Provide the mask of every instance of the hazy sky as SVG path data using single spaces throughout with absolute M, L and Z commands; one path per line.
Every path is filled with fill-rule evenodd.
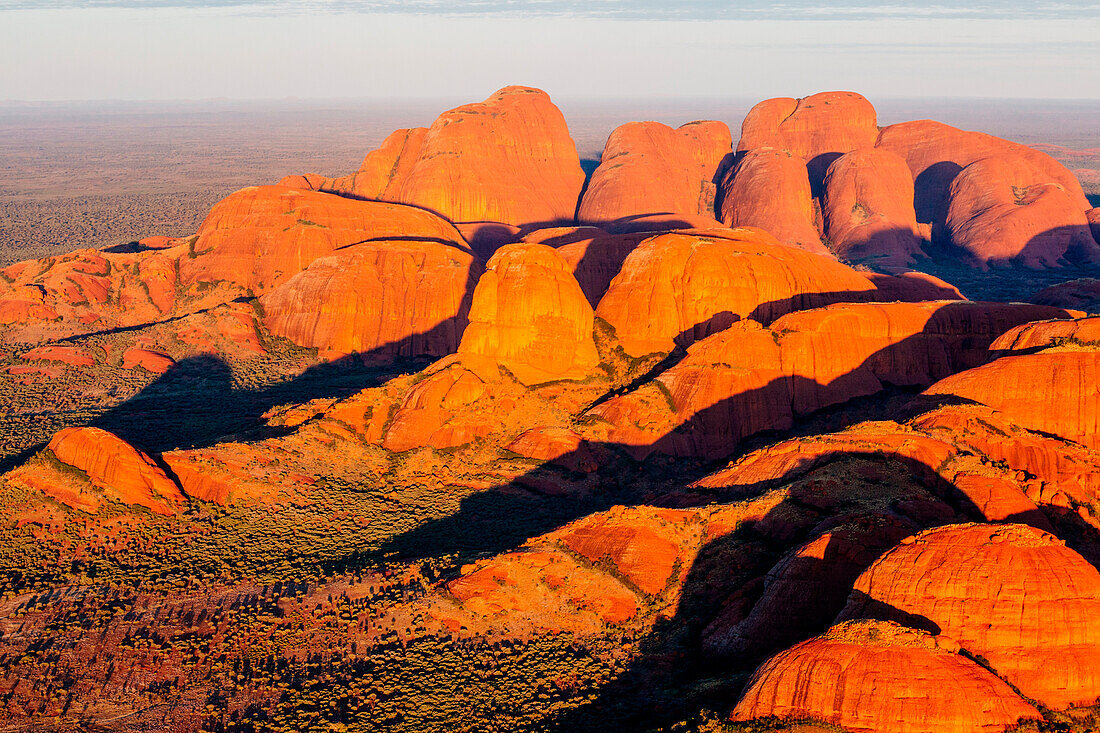
M 0 100 L 127 99 L 401 97 L 482 98 L 507 83 L 541 86 L 555 96 L 610 95 L 762 97 L 799 96 L 826 89 L 852 89 L 874 97 L 978 96 L 1095 99 L 1100 89 L 1100 2 L 990 2 L 886 3 L 846 0 L 842 6 L 826 7 L 803 0 L 730 2 L 715 0 L 285 0 L 243 3 L 232 0 L 0 0 Z

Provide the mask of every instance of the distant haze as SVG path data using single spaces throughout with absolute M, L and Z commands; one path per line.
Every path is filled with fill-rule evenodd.
M 852 89 L 877 98 L 944 97 L 1095 99 L 1100 79 L 1100 2 L 876 3 L 854 0 L 830 8 L 804 0 L 732 2 L 721 0 L 362 0 L 257 2 L 165 0 L 0 0 L 0 100 L 268 98 L 481 98 L 512 82 L 540 86 L 555 96 L 637 97 L 678 95 L 735 98 L 803 95 L 826 89 Z

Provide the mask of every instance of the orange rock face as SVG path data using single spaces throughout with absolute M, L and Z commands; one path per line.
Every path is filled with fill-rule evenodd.
M 165 374 L 176 362 L 169 356 L 160 352 L 135 347 L 126 350 L 123 355 L 122 368 L 127 369 L 134 369 L 139 367 L 156 374 Z
M 1100 631 L 1095 621 L 1100 613 L 1100 573 L 1056 537 L 1024 525 L 969 525 L 954 525 L 924 531 L 882 556 L 857 580 L 843 618 L 876 617 L 934 629 L 954 639 L 971 653 L 984 657 L 995 671 L 1027 696 L 1055 709 L 1094 702 L 1100 695 Z
M 399 452 L 427 445 L 439 449 L 448 448 L 464 444 L 489 432 L 492 426 L 472 415 L 466 420 L 453 420 L 468 406 L 484 395 L 487 388 L 484 382 L 473 373 L 456 365 L 434 373 L 411 389 L 394 415 L 381 445 L 388 450 Z
M 801 99 L 776 98 L 763 101 L 752 108 L 743 122 L 740 140 L 737 147 L 738 152 L 770 147 L 789 151 L 807 163 L 810 178 L 817 191 L 830 164 L 840 155 L 855 150 L 874 146 L 878 134 L 877 116 L 873 106 L 861 95 L 851 92 L 824 92 Z
M 349 245 L 375 240 L 412 238 L 416 241 L 434 241 L 465 248 L 465 242 L 453 226 L 436 215 L 420 209 L 394 204 L 354 200 L 335 195 L 276 186 L 260 186 L 242 189 L 215 205 L 201 227 L 190 254 L 180 259 L 181 278 L 185 284 L 227 281 L 261 294 L 282 284 L 317 260 Z
M 912 175 L 904 159 L 885 149 L 866 148 L 847 153 L 831 163 L 825 180 L 823 213 L 825 234 L 834 253 L 845 259 L 864 261 L 880 266 L 905 266 L 914 262 L 914 256 L 922 251 L 923 240 L 916 219 L 913 203 L 914 189 Z
M 578 209 L 578 221 L 606 226 L 654 214 L 713 216 L 717 178 L 722 164 L 731 153 L 731 135 L 727 126 L 720 122 L 691 122 L 675 129 L 656 122 L 631 122 L 616 128 L 606 143 L 599 167 L 594 172 Z
M 486 272 L 477 283 L 466 329 L 458 353 L 490 358 L 506 368 L 522 383 L 531 384 L 559 379 L 583 379 L 600 362 L 592 336 L 593 312 L 569 266 L 555 250 L 545 245 L 525 243 L 505 246 L 488 261 Z
M 776 655 L 757 670 L 732 715 L 736 721 L 773 716 L 783 719 L 811 718 L 840 726 L 846 730 L 882 733 L 971 733 L 975 731 L 1002 731 L 1014 726 L 1022 719 L 1039 719 L 1039 712 L 1013 692 L 1006 683 L 962 655 L 950 641 L 888 623 L 863 621 L 840 624 L 824 634 Z
M 185 500 L 176 484 L 145 454 L 109 432 L 96 428 L 67 428 L 54 435 L 48 446 L 58 460 L 85 472 L 93 484 L 111 492 L 119 499 L 128 504 L 143 506 L 158 514 L 172 514 Z
M 1090 345 L 1100 342 L 1100 317 L 1065 320 L 1049 320 L 1021 325 L 1007 332 L 995 341 L 991 347 L 993 351 L 1019 351 L 1023 352 L 1055 346 L 1064 346 L 1068 347 Z
M 1061 184 L 1033 182 L 1041 179 L 1041 173 L 1021 159 L 992 157 L 978 160 L 962 170 L 950 184 L 946 224 L 952 242 L 970 256 L 978 265 L 1015 263 L 1034 268 L 1059 266 L 1067 261 L 1090 262 L 1100 257 L 1100 248 L 1093 239 L 1084 213 L 1079 204 Z
M 1088 210 L 1086 213 L 1086 218 L 1089 224 L 1091 233 L 1096 241 L 1100 244 L 1100 207 L 1096 207 Z
M 942 380 L 925 391 L 926 395 L 950 395 L 981 403 L 997 410 L 1020 426 L 1073 440 L 1093 449 L 1100 448 L 1100 395 L 1094 387 L 1100 374 L 1100 351 L 1056 351 L 1020 356 L 1006 356 L 980 367 L 957 374 Z
M 79 347 L 69 346 L 43 346 L 28 351 L 21 355 L 21 359 L 29 361 L 49 361 L 58 362 L 76 367 L 85 367 L 92 366 L 95 362 L 95 358 L 92 353 Z
M 573 221 L 585 176 L 563 116 L 544 91 L 523 87 L 505 87 L 481 103 L 470 104 L 445 112 L 427 129 L 399 130 L 386 139 L 381 148 L 368 155 L 356 175 L 335 185 L 364 198 L 406 203 L 434 211 L 454 222 L 499 222 L 516 226 Z
M 726 176 L 721 188 L 720 220 L 730 227 L 756 227 L 771 233 L 780 243 L 820 254 L 828 254 L 829 250 L 823 245 L 816 225 L 813 199 L 804 161 L 788 151 L 776 148 L 756 148 L 743 154 L 736 165 Z
M 871 299 L 873 287 L 866 277 L 835 260 L 783 246 L 765 232 L 748 229 L 663 234 L 647 240 L 631 252 L 596 309 L 596 314 L 615 328 L 622 347 L 633 356 L 672 350 L 677 344 L 684 346 L 724 329 L 740 318 L 751 318 L 767 323 L 790 311 L 823 306 L 831 302 Z
M 177 260 L 186 251 L 183 246 L 168 249 L 123 253 L 111 253 L 85 249 L 58 256 L 16 263 L 0 270 L 0 330 L 12 341 L 37 342 L 90 332 L 137 325 L 159 320 L 175 308 L 177 297 Z
M 1006 331 L 1023 322 L 1060 313 L 1037 306 L 960 302 L 839 304 L 785 315 L 766 328 L 748 319 L 692 345 L 684 358 L 656 378 L 656 383 L 608 400 L 590 411 L 611 425 L 608 440 L 637 448 L 640 456 L 653 449 L 674 454 L 715 458 L 728 455 L 743 438 L 765 430 L 790 428 L 794 417 L 882 391 L 886 383 L 901 386 L 928 385 L 946 376 L 986 361 L 990 343 Z
M 970 164 L 987 157 L 1003 157 L 1014 161 L 1021 160 L 1038 172 L 1039 179 L 1028 181 L 1028 185 L 1054 183 L 1061 185 L 1078 211 L 1089 210 L 1090 205 L 1074 175 L 1050 156 L 1022 145 L 981 133 L 964 131 L 938 122 L 922 120 L 897 124 L 883 128 L 875 145 L 879 148 L 889 150 L 906 159 L 915 181 L 915 205 L 918 222 L 942 223 L 946 217 L 949 187 L 960 171 Z
M 613 278 L 619 273 L 626 258 L 641 242 L 654 236 L 651 231 L 625 234 L 594 234 L 557 246 L 557 252 L 570 266 L 588 301 L 595 308 L 608 289 Z
M 360 354 L 374 362 L 385 363 L 396 357 L 443 356 L 454 352 L 465 329 L 474 287 L 483 268 L 470 252 L 443 243 L 391 240 L 353 244 L 312 262 L 307 268 L 261 297 L 267 326 L 273 334 L 286 337 L 302 346 L 319 348 L 325 356 Z

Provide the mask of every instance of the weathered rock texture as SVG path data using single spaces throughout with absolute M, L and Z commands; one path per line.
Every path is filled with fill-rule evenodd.
M 458 353 L 490 358 L 506 368 L 523 383 L 530 384 L 558 379 L 583 379 L 600 362 L 593 338 L 593 311 L 566 261 L 553 249 L 545 245 L 524 243 L 504 246 L 488 262 L 486 271 L 477 284 L 469 317 L 469 324 L 462 337 Z
M 391 240 L 352 244 L 312 262 L 307 268 L 263 295 L 261 301 L 266 317 L 264 322 L 273 334 L 286 337 L 300 346 L 317 347 L 328 357 L 355 353 L 377 362 L 386 362 L 395 357 L 442 356 L 455 352 L 466 326 L 474 287 L 483 268 L 470 252 L 443 243 Z
M 1003 731 L 1023 719 L 1039 719 L 1039 713 L 1001 680 L 961 654 L 951 641 L 888 623 L 863 621 L 840 624 L 824 634 L 776 655 L 757 670 L 732 715 L 736 721 L 772 716 L 782 719 L 814 718 L 849 730 L 879 733 L 972 733 L 976 731 Z
M 989 157 L 981 159 L 965 167 L 950 184 L 946 224 L 952 243 L 966 253 L 978 266 L 1016 264 L 1034 268 L 1060 266 L 1067 261 L 1092 262 L 1100 255 L 1100 246 L 1093 240 L 1085 214 L 1071 194 L 1059 183 L 1037 183 L 1043 176 L 1022 158 Z
M 633 356 L 670 350 L 677 345 L 685 346 L 728 327 L 738 319 L 751 318 L 767 323 L 790 311 L 823 306 L 831 302 L 873 299 L 873 286 L 863 275 L 831 259 L 783 246 L 765 232 L 749 229 L 664 234 L 648 240 L 636 247 L 627 257 L 596 310 L 596 315 L 613 326 L 624 349 Z
M 972 524 L 941 527 L 923 532 L 883 555 L 856 582 L 843 618 L 871 617 L 892 620 L 947 635 L 973 654 L 982 656 L 996 672 L 1025 695 L 1055 709 L 1094 702 L 1100 694 L 1100 627 L 1094 622 L 1100 612 L 1100 573 L 1054 536 L 1024 525 L 993 525 Z
M 217 282 L 231 282 L 259 295 L 282 284 L 320 258 L 333 254 L 338 249 L 363 242 L 396 239 L 440 242 L 462 248 L 467 247 L 459 232 L 447 221 L 425 210 L 397 204 L 355 200 L 336 195 L 276 186 L 258 186 L 242 189 L 215 205 L 200 228 L 189 254 L 180 259 L 181 280 L 186 284 Z
M 722 122 L 701 121 L 686 124 L 676 129 L 657 122 L 632 122 L 615 128 L 605 146 L 600 165 L 593 174 L 578 210 L 578 221 L 605 226 L 626 223 L 635 218 L 658 214 L 713 217 L 717 177 L 722 164 L 731 153 L 731 135 L 727 126 Z
M 825 234 L 833 252 L 844 259 L 865 261 L 878 266 L 898 267 L 913 264 L 915 255 L 921 252 L 924 241 L 917 223 L 913 203 L 914 188 L 912 175 L 904 160 L 889 150 L 866 148 L 847 153 L 835 160 L 829 168 L 825 180 L 823 213 Z
M 1100 365 L 1100 351 L 1076 351 L 1052 351 L 1029 355 L 1006 356 L 980 367 L 948 377 L 926 390 L 925 395 L 952 396 L 974 401 L 994 408 L 1022 427 L 1055 435 L 1078 442 L 1093 449 L 1100 448 L 1100 393 L 1096 388 Z
M 151 458 L 111 433 L 97 428 L 66 428 L 57 433 L 48 444 L 48 449 L 63 463 L 85 472 L 92 484 L 106 490 L 116 498 L 128 504 L 143 506 L 159 514 L 172 514 L 185 500 L 178 487 Z
M 756 227 L 771 233 L 780 243 L 820 254 L 828 254 L 829 250 L 822 244 L 817 226 L 812 194 L 804 160 L 786 150 L 767 147 L 753 149 L 743 154 L 736 165 L 727 175 L 722 184 L 719 218 L 725 224 L 732 227 Z

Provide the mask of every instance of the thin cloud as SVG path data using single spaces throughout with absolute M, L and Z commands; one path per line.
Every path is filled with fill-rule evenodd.
M 1024 0 L 993 2 L 968 2 L 956 0 L 934 4 L 895 4 L 853 0 L 842 6 L 823 7 L 815 0 L 796 0 L 731 3 L 726 0 L 680 0 L 673 4 L 665 0 L 275 0 L 265 3 L 243 0 L 0 0 L 0 11 L 120 8 L 154 11 L 162 9 L 212 9 L 254 14 L 334 13 L 520 17 L 529 16 L 562 16 L 619 19 L 689 20 L 820 20 L 968 18 L 981 19 L 1043 18 L 1100 19 L 1100 4 L 1093 2 L 1031 2 Z

